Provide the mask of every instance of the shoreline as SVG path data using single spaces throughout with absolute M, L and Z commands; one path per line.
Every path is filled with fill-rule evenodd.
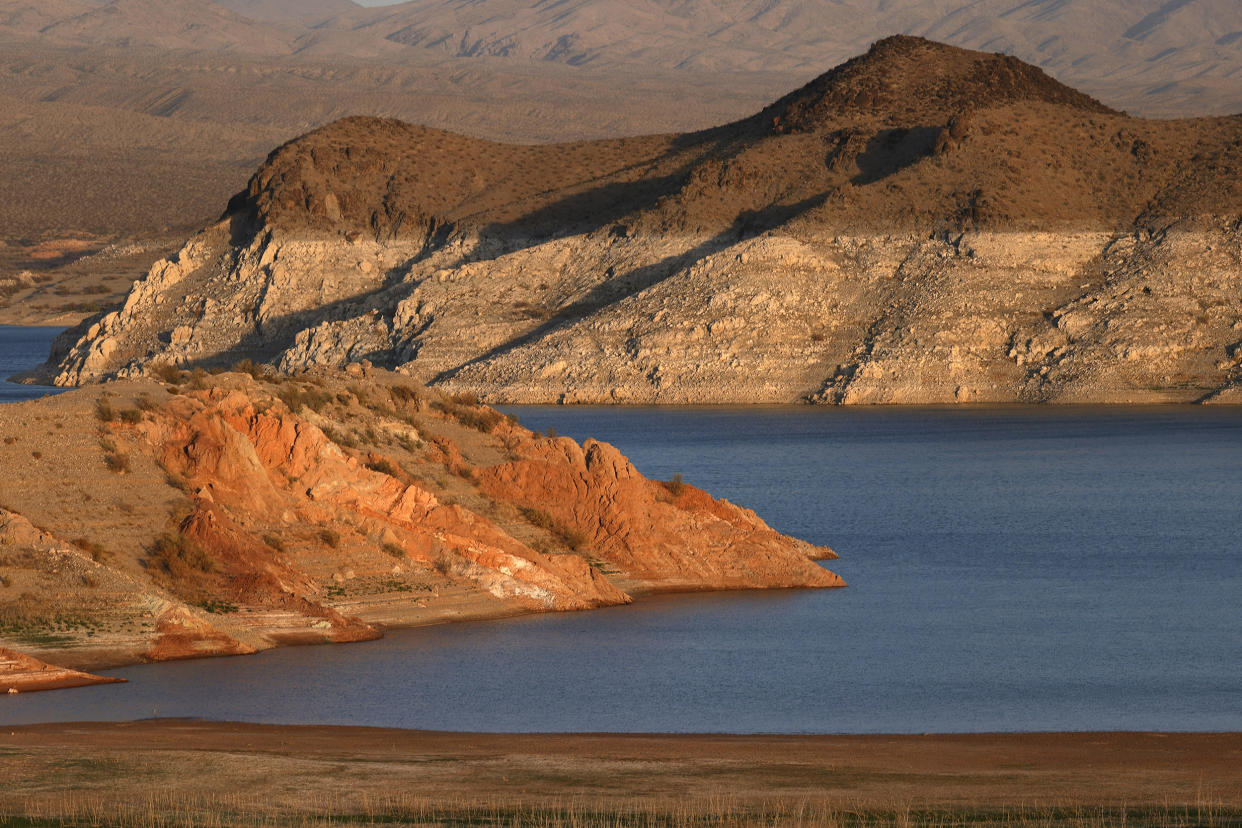
M 243 794 L 249 807 L 286 816 L 399 806 L 397 796 L 431 807 L 465 802 L 510 807 L 523 803 L 591 802 L 603 809 L 703 806 L 723 798 L 741 808 L 810 802 L 867 810 L 914 808 L 995 810 L 1021 807 L 1098 808 L 1210 807 L 1237 817 L 1242 811 L 1242 733 L 1073 732 L 902 735 L 554 734 L 472 733 L 322 725 L 288 726 L 170 719 L 112 723 L 87 722 L 0 727 L 0 747 L 11 782 L 0 795 L 0 815 L 86 799 L 99 805 L 133 803 L 157 790 L 163 807 Z M 108 784 L 89 784 L 93 769 L 81 766 L 87 760 L 107 770 Z M 313 803 L 297 792 L 317 790 Z

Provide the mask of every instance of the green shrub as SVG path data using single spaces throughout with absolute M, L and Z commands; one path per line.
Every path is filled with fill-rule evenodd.
M 115 473 L 121 474 L 129 472 L 131 470 L 129 457 L 126 453 L 117 452 L 106 454 L 104 458 L 105 466 L 111 471 Z
M 263 542 L 271 549 L 279 553 L 284 553 L 286 549 L 284 542 L 280 537 L 273 534 L 266 534 L 262 536 Z
M 675 473 L 669 481 L 663 484 L 674 497 L 678 497 L 685 491 L 685 485 L 681 473 Z
M 143 417 L 142 412 L 136 408 L 122 410 L 118 415 L 121 421 L 127 424 L 133 425 L 141 422 Z
M 318 531 L 318 537 L 321 542 L 330 548 L 335 549 L 339 546 L 340 541 L 340 537 L 339 533 L 331 529 L 325 528 Z
M 382 550 L 389 555 L 395 558 L 401 559 L 406 556 L 405 550 L 400 545 L 390 542 L 386 542 L 382 544 Z

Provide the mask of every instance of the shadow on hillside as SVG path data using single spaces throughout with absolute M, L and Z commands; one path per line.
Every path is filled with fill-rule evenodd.
M 783 224 L 824 203 L 827 195 L 818 195 L 793 204 L 770 206 L 762 210 L 742 212 L 728 229 L 692 248 L 654 263 L 612 276 L 594 287 L 582 298 L 559 309 L 553 318 L 522 334 L 432 378 L 429 383 L 448 380 L 472 366 L 484 363 L 536 341 L 558 330 L 570 327 L 582 318 L 660 283 L 688 264 L 716 253 L 747 238 L 754 237 Z
M 933 153 L 941 128 L 933 126 L 922 126 L 908 129 L 898 128 L 881 130 L 870 139 L 861 153 L 855 158 L 859 173 L 851 180 L 854 185 L 864 185 L 879 181 L 919 162 Z
M 481 235 L 518 242 L 503 248 L 504 256 L 540 243 L 546 239 L 613 228 L 618 234 L 629 232 L 620 222 L 627 216 L 655 207 L 661 198 L 680 192 L 693 170 L 707 159 L 724 159 L 746 147 L 752 136 L 732 124 L 692 135 L 678 136 L 665 154 L 645 160 L 628 171 L 639 173 L 633 181 L 599 180 L 509 222 L 487 225 Z M 417 286 L 402 279 L 410 268 L 442 247 L 451 238 L 453 226 L 442 224 L 427 228 L 427 240 L 418 256 L 387 272 L 384 285 L 329 303 L 272 318 L 225 350 L 185 364 L 186 369 L 226 367 L 246 358 L 265 363 L 294 346 L 298 333 L 325 322 L 350 320 L 370 313 L 389 327 L 392 342 L 392 308 Z M 763 233 L 824 202 L 823 195 L 800 202 L 740 213 L 729 228 L 687 251 L 624 273 L 612 275 L 581 299 L 558 310 L 557 315 L 532 330 L 434 378 L 433 382 L 531 342 L 592 312 L 660 282 L 683 265 L 719 251 L 741 239 Z M 376 350 L 371 343 L 360 342 L 346 352 L 349 360 L 369 359 L 377 364 L 392 367 L 404 360 L 402 343 Z M 257 229 L 251 215 L 239 208 L 231 217 L 233 244 L 242 246 L 251 242 Z M 423 331 L 400 331 L 403 344 L 411 341 Z M 662 166 L 671 171 L 657 177 L 647 174 Z M 609 179 L 625 171 L 612 171 Z

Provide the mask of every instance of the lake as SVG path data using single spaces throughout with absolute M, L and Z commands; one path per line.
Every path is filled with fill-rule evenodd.
M 42 396 L 51 393 L 59 393 L 61 389 L 17 384 L 7 381 L 11 375 L 37 367 L 45 361 L 49 353 L 53 339 L 63 331 L 64 327 L 31 327 L 0 325 L 0 403 L 10 402 Z
M 0 699 L 0 723 L 187 716 L 280 723 L 328 723 L 478 731 L 951 732 L 1050 730 L 1242 730 L 1242 410 L 1225 408 L 699 409 L 522 407 L 512 409 L 528 427 L 616 443 L 648 476 L 666 479 L 675 473 L 715 494 L 754 508 L 776 528 L 835 548 L 842 558 L 825 563 L 849 581 L 848 589 L 665 596 L 618 608 L 399 631 L 380 641 L 329 647 L 288 648 L 246 657 L 137 666 L 113 671 L 132 683 Z

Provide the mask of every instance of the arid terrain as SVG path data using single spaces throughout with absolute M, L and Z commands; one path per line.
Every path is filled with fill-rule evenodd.
M 392 118 L 508 143 L 549 142 L 702 129 L 742 117 L 890 34 L 906 32 L 976 49 L 1014 54 L 1115 107 L 1145 117 L 1220 115 L 1242 111 L 1242 8 L 1231 0 L 1155 3 L 1092 0 L 951 2 L 944 0 L 853 0 L 822 5 L 814 0 L 647 0 L 608 5 L 608 0 L 532 4 L 501 0 L 477 3 L 418 0 L 367 10 L 345 0 L 288 3 L 281 0 L 48 0 L 1 0 L 0 5 L 0 322 L 56 324 L 89 314 L 91 305 L 117 294 L 78 295 L 95 284 L 89 272 L 59 270 L 29 254 L 50 243 L 86 251 L 141 245 L 147 258 L 120 275 L 132 281 L 160 256 L 168 235 L 183 235 L 213 219 L 273 146 L 349 114 Z M 46 276 L 51 286 L 25 283 Z
M 168 720 L 117 724 L 48 725 L 0 729 L 6 786 L 0 787 L 0 824 L 37 825 L 199 825 L 369 824 L 511 826 L 634 825 L 680 828 L 698 825 L 883 826 L 936 825 L 1229 826 L 1242 819 L 1242 793 L 1235 767 L 1242 758 L 1242 738 L 1237 734 L 1118 734 L 1114 733 L 851 736 L 513 735 L 436 733 L 359 728 L 280 727 Z
M 1236 400 L 1242 372 L 1242 316 L 1236 303 L 1242 259 L 1242 117 L 1153 121 L 1127 116 L 1012 57 L 963 50 L 917 38 L 893 37 L 743 120 L 707 131 L 549 145 L 500 144 L 387 119 L 349 118 L 310 133 L 275 150 L 218 221 L 152 269 L 118 310 L 90 318 L 59 341 L 43 377 L 64 385 L 142 374 L 153 363 L 213 367 L 245 358 L 291 371 L 365 358 L 449 391 L 473 393 L 490 402 L 735 403 L 1187 402 Z
M 713 498 L 678 479 L 663 484 L 645 479 L 611 445 L 532 433 L 493 410 L 418 387 L 408 380 L 355 364 L 349 372 L 282 377 L 243 365 L 250 373 L 158 372 L 161 378 L 108 384 L 0 409 L 0 648 L 0 691 L 64 686 L 80 679 L 23 659 L 21 653 L 61 667 L 88 669 L 145 661 L 252 652 L 282 644 L 378 638 L 385 627 L 621 604 L 647 592 L 737 588 L 842 586 L 841 580 L 812 561 L 834 553 L 777 534 L 752 512 Z

